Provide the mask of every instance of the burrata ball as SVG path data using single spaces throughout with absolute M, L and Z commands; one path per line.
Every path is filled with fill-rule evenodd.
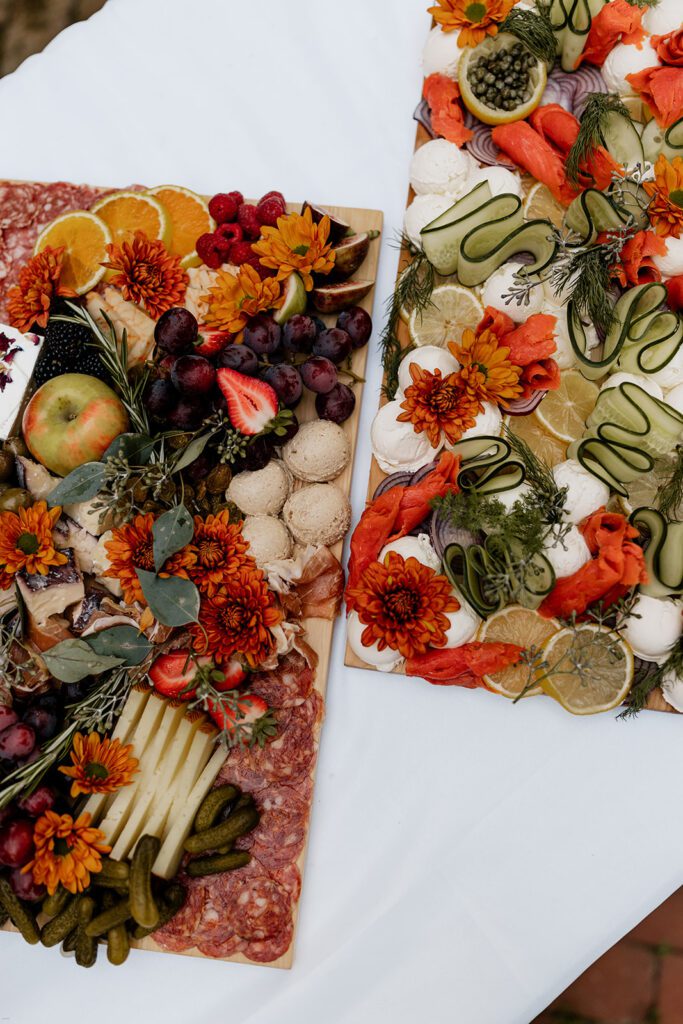
M 441 561 L 433 547 L 429 535 L 422 533 L 415 536 L 404 536 L 393 541 L 383 547 L 378 556 L 378 561 L 383 562 L 387 554 L 391 552 L 398 554 L 405 560 L 412 557 L 421 563 L 437 572 L 441 571 Z
M 453 196 L 438 194 L 424 194 L 416 196 L 407 208 L 404 215 L 404 231 L 416 249 L 422 248 L 421 230 L 452 206 L 454 202 Z
M 514 322 L 520 324 L 525 322 L 532 315 L 541 312 L 545 298 L 543 289 L 539 286 L 532 288 L 528 293 L 529 300 L 528 304 L 517 302 L 514 298 L 506 300 L 503 296 L 508 296 L 513 288 L 518 288 L 521 282 L 516 279 L 516 275 L 522 268 L 521 263 L 507 262 L 494 271 L 481 288 L 480 295 L 484 307 L 491 306 L 506 313 Z
M 469 154 L 454 144 L 445 139 L 434 139 L 421 146 L 414 154 L 410 168 L 410 182 L 416 194 L 448 194 L 454 196 L 460 195 L 467 185 L 470 177 L 478 166 Z
M 399 391 L 402 395 L 408 386 L 410 386 L 413 382 L 410 372 L 410 364 L 416 364 L 422 369 L 432 373 L 438 368 L 443 378 L 460 369 L 460 364 L 448 349 L 433 345 L 426 345 L 413 350 L 401 361 L 398 374 Z
M 658 66 L 660 62 L 656 52 L 649 40 L 645 38 L 640 45 L 617 43 L 607 56 L 600 70 L 608 91 L 623 96 L 635 96 L 636 92 L 631 83 L 627 81 L 627 75 L 636 73 L 645 69 Z
M 519 174 L 503 167 L 489 166 L 484 166 L 475 171 L 467 179 L 467 193 L 485 180 L 489 185 L 493 197 L 503 194 L 511 194 L 517 196 L 521 199 L 523 195 L 522 182 Z
M 435 73 L 442 74 L 455 80 L 458 78 L 458 65 L 463 52 L 458 43 L 458 32 L 443 32 L 438 25 L 430 31 L 424 46 L 422 54 L 422 64 L 424 77 L 426 78 Z
M 350 648 L 359 659 L 381 671 L 389 672 L 404 660 L 399 652 L 387 647 L 380 651 L 377 641 L 368 646 L 364 645 L 361 638 L 366 626 L 361 622 L 357 613 L 353 610 L 349 615 L 347 621 L 347 638 Z
M 506 490 L 493 493 L 489 497 L 500 502 L 508 512 L 511 511 L 514 504 L 525 496 L 532 493 L 532 488 L 528 483 L 524 482 Z
M 488 402 L 483 402 L 483 411 L 477 415 L 473 426 L 464 432 L 459 440 L 464 440 L 472 437 L 483 436 L 499 436 L 502 429 L 502 415 L 498 406 Z M 450 449 L 454 447 L 446 442 L 446 447 Z
M 637 386 L 650 395 L 658 399 L 662 399 L 662 389 L 651 374 L 647 376 L 621 371 L 619 371 L 610 375 L 600 387 L 600 391 L 604 391 L 618 386 L 624 383 L 631 383 Z
M 683 345 L 681 345 L 673 357 L 662 369 L 651 375 L 652 380 L 656 382 L 663 389 L 669 391 L 683 383 Z
M 481 620 L 474 610 L 462 600 L 461 596 L 454 592 L 461 606 L 457 611 L 444 613 L 450 624 L 446 632 L 446 648 L 456 648 L 470 641 L 476 636 Z
M 677 675 L 674 671 L 670 669 L 662 675 L 661 688 L 664 696 L 668 703 L 679 713 L 683 713 L 683 677 Z
M 562 515 L 564 520 L 574 524 L 579 523 L 597 509 L 606 505 L 609 499 L 610 493 L 609 487 L 582 466 L 577 460 L 568 459 L 552 467 L 552 473 L 558 488 L 566 488 L 565 504 Z
M 550 563 L 558 579 L 572 575 L 593 558 L 583 536 L 577 527 L 573 525 L 567 529 L 556 524 L 550 530 L 543 544 L 543 553 Z
M 659 0 L 659 2 L 645 8 L 642 20 L 642 25 L 648 33 L 655 35 L 664 35 L 676 30 L 681 26 L 683 15 L 680 0 Z M 652 66 L 658 62 L 656 60 Z
M 683 233 L 680 238 L 669 236 L 663 239 L 664 244 L 666 248 L 666 252 L 662 254 L 655 254 L 652 258 L 654 264 L 665 279 L 683 274 Z
M 639 594 L 632 607 L 631 613 L 620 628 L 622 635 L 637 656 L 644 660 L 661 664 L 665 661 L 671 649 L 683 632 L 683 614 L 681 602 Z
M 397 417 L 403 413 L 400 401 L 394 400 L 382 406 L 373 421 L 371 428 L 371 448 L 374 456 L 383 472 L 390 474 L 399 471 L 413 472 L 435 459 L 443 445 L 433 448 L 425 432 L 415 432 L 412 422 L 398 421 Z

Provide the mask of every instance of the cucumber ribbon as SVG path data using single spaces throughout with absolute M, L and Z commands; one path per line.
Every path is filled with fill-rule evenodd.
M 668 522 L 658 509 L 643 507 L 633 511 L 629 521 L 638 528 L 644 527 L 649 538 L 644 549 L 644 555 L 649 581 L 640 587 L 641 592 L 653 597 L 663 597 L 673 594 L 683 594 L 683 522 Z
M 561 57 L 561 64 L 564 71 L 571 72 L 575 70 L 577 61 L 585 47 L 592 23 L 592 18 L 604 5 L 607 0 L 552 0 L 550 7 L 550 17 L 552 26 L 557 36 L 558 47 Z
M 483 494 L 494 494 L 516 487 L 524 481 L 525 471 L 522 462 L 511 456 L 512 448 L 508 441 L 498 436 L 478 436 L 455 443 L 451 448 L 454 455 L 459 455 L 461 459 L 461 467 L 457 480 L 460 490 L 466 492 L 477 492 Z

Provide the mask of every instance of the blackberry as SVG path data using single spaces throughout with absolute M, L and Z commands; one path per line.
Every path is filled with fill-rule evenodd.
M 47 326 L 43 346 L 33 374 L 36 385 L 40 386 L 54 377 L 66 373 L 82 373 L 96 377 L 107 383 L 111 383 L 111 379 L 96 349 L 90 344 L 92 337 L 90 330 L 86 326 L 50 319 Z

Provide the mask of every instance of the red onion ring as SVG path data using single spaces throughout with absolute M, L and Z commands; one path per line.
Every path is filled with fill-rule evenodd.
M 606 93 L 608 90 L 598 69 L 591 65 L 585 64 L 574 72 L 565 72 L 559 66 L 554 68 L 548 77 L 546 88 L 541 100 L 541 105 L 552 103 L 557 103 L 580 119 L 590 94 L 598 92 Z
M 423 126 L 427 132 L 432 138 L 436 138 L 436 134 L 432 127 L 431 118 L 431 111 L 428 103 L 426 99 L 422 99 L 415 109 L 413 115 L 413 119 Z
M 419 469 L 412 474 L 410 485 L 413 486 L 417 484 L 435 468 L 437 464 L 437 460 L 434 460 Z
M 470 114 L 472 123 L 468 125 L 473 133 L 472 138 L 464 144 L 470 155 L 483 165 L 504 167 L 511 170 L 517 170 L 517 166 L 506 157 L 493 141 L 491 127 L 480 122 Z
M 509 402 L 504 411 L 509 414 L 515 416 L 527 415 L 534 411 L 539 405 L 547 393 L 547 390 L 534 390 L 530 397 L 517 399 Z
M 444 517 L 433 513 L 430 524 L 430 534 L 433 546 L 438 556 L 442 559 L 446 548 L 449 544 L 458 543 L 466 547 L 480 542 L 481 537 L 467 530 L 453 527 Z
M 400 471 L 387 476 L 377 487 L 373 495 L 373 501 L 383 494 L 397 486 L 407 486 L 411 483 L 412 475 L 410 472 L 402 472 Z

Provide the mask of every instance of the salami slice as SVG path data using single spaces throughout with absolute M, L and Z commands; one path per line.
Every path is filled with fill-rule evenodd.
M 250 841 L 249 847 L 252 855 L 267 869 L 277 869 L 285 867 L 295 861 L 301 853 L 305 844 L 307 824 L 309 811 L 308 794 L 304 795 L 294 786 L 271 786 L 260 792 L 256 801 L 261 817 L 257 828 L 242 839 Z
M 242 938 L 235 933 L 223 939 L 211 941 L 202 941 L 197 943 L 197 947 L 202 954 L 208 957 L 215 958 L 225 958 L 230 957 L 244 950 L 246 944 Z
M 317 728 L 323 715 L 323 699 L 314 689 L 305 702 L 289 710 L 289 715 L 285 723 L 281 721 L 281 727 L 274 739 L 262 748 L 256 747 L 234 751 L 227 760 L 226 775 L 233 769 L 235 779 L 242 780 L 247 791 L 255 791 L 270 783 L 295 784 L 312 769 L 317 749 Z
M 205 897 L 203 880 L 187 880 L 185 884 L 187 895 L 186 902 L 172 919 L 153 934 L 153 938 L 162 948 L 174 952 L 181 952 L 190 948 L 195 944 L 195 932 L 201 915 Z
M 293 863 L 271 872 L 274 879 L 290 893 L 294 904 L 298 901 L 301 891 L 301 874 L 297 865 Z
M 271 708 L 287 708 L 302 704 L 308 697 L 313 687 L 314 673 L 303 656 L 294 650 L 281 660 L 276 669 L 268 672 L 257 673 L 252 676 L 249 685 L 249 689 L 263 698 Z
M 293 936 L 293 921 L 290 919 L 277 935 L 265 940 L 257 940 L 245 943 L 242 950 L 247 958 L 253 961 L 261 963 L 270 963 L 286 953 L 291 944 Z
M 236 933 L 248 942 L 260 941 L 277 937 L 291 925 L 292 911 L 292 894 L 261 868 L 261 873 L 254 871 L 250 874 L 235 872 L 235 883 L 231 888 L 232 903 L 229 912 L 229 919 Z

